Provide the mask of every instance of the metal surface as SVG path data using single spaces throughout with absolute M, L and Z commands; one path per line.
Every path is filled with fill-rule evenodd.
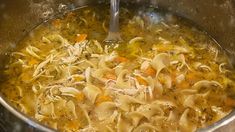
M 119 42 L 122 41 L 119 31 L 119 10 L 120 0 L 111 0 L 110 3 L 110 21 L 109 32 L 107 38 L 103 41 L 109 43 L 115 42 Z
M 235 0 L 121 0 L 121 2 L 138 3 L 150 5 L 168 10 L 179 15 L 191 20 L 213 37 L 229 54 L 232 61 L 235 61 Z M 4 60 L 6 51 L 9 49 L 13 49 L 21 38 L 25 35 L 32 29 L 43 21 L 48 19 L 59 13 L 81 6 L 91 3 L 94 4 L 100 1 L 94 0 L 0 0 L 0 64 L 2 64 Z M 42 125 L 41 125 L 30 119 L 26 116 L 16 110 L 7 102 L 5 100 L 3 96 L 0 96 L 0 103 L 18 118 L 21 120 L 34 127 L 34 129 L 29 129 L 23 128 L 28 125 L 21 125 L 22 128 L 18 131 L 35 131 L 39 130 L 46 131 L 51 131 L 51 130 Z M 200 131 L 235 131 L 235 112 L 232 113 L 220 121 L 206 128 L 199 130 Z M 1 115 L 1 119 L 5 118 L 9 115 L 5 113 Z M 1 79 L 1 73 L 0 76 Z
M 38 122 L 33 121 L 29 118 L 23 114 L 17 111 L 13 108 L 7 104 L 6 103 L 6 102 L 1 99 L 0 100 L 0 101 L 2 105 L 0 105 L 0 131 L 3 132 L 45 132 L 43 131 L 49 132 L 53 132 L 55 131 L 51 129 L 38 123 Z

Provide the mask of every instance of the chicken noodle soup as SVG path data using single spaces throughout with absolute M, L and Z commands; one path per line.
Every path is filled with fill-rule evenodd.
M 159 14 L 149 11 L 145 14 L 137 13 L 132 9 L 121 8 L 121 32 L 124 43 L 106 45 L 102 43 L 108 30 L 108 7 L 95 7 L 86 7 L 49 21 L 39 26 L 21 41 L 16 51 L 12 52 L 4 72 L 6 78 L 0 86 L 2 94 L 17 108 L 22 112 L 55 129 L 62 131 L 80 131 L 89 132 L 93 131 L 108 132 L 123 132 L 188 131 L 194 131 L 200 128 L 205 127 L 219 120 L 230 113 L 235 105 L 234 95 L 235 83 L 234 70 L 230 67 L 225 55 L 221 52 L 216 43 L 204 33 L 198 30 L 182 19 L 165 13 L 165 19 L 153 19 Z M 107 9 L 101 11 L 100 8 Z M 149 18 L 146 14 L 150 14 Z

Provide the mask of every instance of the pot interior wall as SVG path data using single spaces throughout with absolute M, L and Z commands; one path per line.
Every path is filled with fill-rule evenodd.
M 137 3 L 142 3 L 166 9 L 179 15 L 191 20 L 198 25 L 207 32 L 226 50 L 234 62 L 235 59 L 235 1 L 233 0 L 170 0 L 121 0 L 121 2 Z M 0 0 L 0 60 L 2 65 L 4 58 L 5 54 L 8 49 L 13 49 L 21 38 L 37 25 L 59 13 L 92 3 L 92 4 L 101 2 L 100 1 L 94 0 Z M 108 0 L 104 0 L 102 1 L 108 2 Z M 1 64 L 0 67 L 1 70 Z

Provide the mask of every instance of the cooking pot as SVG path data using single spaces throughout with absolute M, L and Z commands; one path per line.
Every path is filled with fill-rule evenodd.
M 105 2 L 110 2 L 107 0 L 0 0 L 0 64 L 3 64 L 6 59 L 7 52 L 15 48 L 18 42 L 30 31 L 36 26 L 48 19 L 52 18 L 56 15 L 74 9 L 78 7 Z M 192 21 L 199 27 L 205 31 L 214 38 L 227 53 L 233 65 L 235 61 L 235 0 L 122 0 L 120 1 L 132 4 L 150 5 L 167 10 Z M 3 95 L 0 95 L 0 102 L 2 106 L 4 106 L 7 112 L 1 115 L 0 118 L 13 120 L 5 125 L 17 122 L 17 125 L 13 126 L 12 130 L 17 131 L 55 131 L 47 127 L 28 117 L 11 106 L 11 104 L 5 99 Z M 205 128 L 200 129 L 197 131 L 235 131 L 235 110 L 221 120 Z M 0 65 L 0 69 L 2 69 L 4 65 Z M 0 78 L 2 76 L 0 71 Z

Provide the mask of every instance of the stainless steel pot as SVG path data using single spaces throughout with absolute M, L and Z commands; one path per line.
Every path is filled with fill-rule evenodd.
M 37 25 L 59 13 L 76 8 L 82 6 L 90 4 L 95 4 L 103 1 L 108 2 L 108 0 L 39 0 L 0 0 L 0 64 L 4 63 L 5 54 L 8 50 L 13 49 L 21 38 Z M 227 51 L 228 55 L 231 59 L 231 61 L 235 62 L 235 0 L 121 0 L 121 2 L 138 3 L 152 5 L 156 7 L 160 7 L 175 13 L 186 18 L 191 20 L 207 32 Z M 10 105 L 8 101 L 4 99 L 5 98 L 0 94 L 0 103 L 19 120 L 29 125 L 24 125 L 16 131 L 20 131 L 27 130 L 23 128 L 29 126 L 35 128 L 30 130 L 43 131 L 53 131 L 53 130 L 31 119 L 25 115 L 19 112 Z M 223 119 L 216 123 L 206 128 L 201 129 L 198 131 L 235 131 L 235 110 L 232 113 Z M 1 118 L 5 118 L 6 115 L 2 115 Z M 0 77 L 1 79 L 1 72 Z

